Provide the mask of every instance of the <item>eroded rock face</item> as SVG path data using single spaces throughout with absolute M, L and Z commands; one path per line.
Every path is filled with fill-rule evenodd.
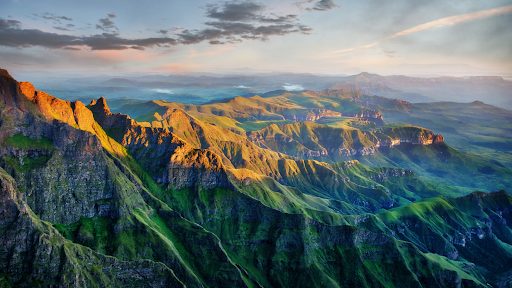
M 283 115 L 286 120 L 291 120 L 297 122 L 309 121 L 313 122 L 324 117 L 338 117 L 342 116 L 342 113 L 337 112 L 325 109 L 310 109 L 307 114 L 307 115 L 302 116 L 298 115 Z
M 206 189 L 217 187 L 235 188 L 229 181 L 226 169 L 218 155 L 208 150 L 196 149 L 176 136 L 167 129 L 161 128 L 143 127 L 126 115 L 110 113 L 104 98 L 100 98 L 92 108 L 96 118 L 102 127 L 107 127 L 121 131 L 116 134 L 116 140 L 129 150 L 134 157 L 152 176 L 155 181 L 166 184 L 175 189 L 180 189 L 186 187 L 200 187 Z
M 15 181 L 0 167 L 0 274 L 0 280 L 4 285 L 20 287 L 31 287 L 40 286 L 42 282 L 49 286 L 60 287 L 88 287 L 94 285 L 117 287 L 140 287 L 144 285 L 149 285 L 153 287 L 181 287 L 185 286 L 174 275 L 172 271 L 164 265 L 145 260 L 137 261 L 120 261 L 115 258 L 102 255 L 82 246 L 71 243 L 63 238 L 52 226 L 42 222 L 30 212 L 30 208 L 22 200 L 23 196 L 17 190 Z
M 248 132 L 247 137 L 254 143 L 261 147 L 263 147 L 292 156 L 304 158 L 315 158 L 327 156 L 332 157 L 347 157 L 371 155 L 375 154 L 381 147 L 393 147 L 405 143 L 416 145 L 426 145 L 439 144 L 444 142 L 443 136 L 422 128 L 416 127 L 406 127 L 379 129 L 363 132 L 359 134 L 343 135 L 347 132 L 343 129 L 317 125 L 310 128 L 304 133 L 310 133 L 305 136 L 296 134 L 297 133 L 284 128 L 293 124 L 289 124 L 280 126 L 273 124 L 265 128 L 257 131 Z M 365 148 L 361 143 L 366 143 L 370 142 L 371 146 L 367 144 Z M 316 139 L 314 143 L 311 139 Z
M 111 113 L 109 108 L 104 97 L 100 97 L 97 102 L 93 100 L 89 106 L 91 111 L 94 113 L 95 119 L 101 125 L 103 129 L 109 129 L 123 127 L 128 127 L 136 125 L 136 121 L 135 121 L 128 116 L 120 113 Z
M 425 129 L 413 127 L 400 127 L 402 128 L 397 128 L 379 129 L 376 133 L 390 136 L 390 139 L 382 140 L 378 140 L 377 144 L 380 146 L 385 146 L 392 147 L 401 143 L 408 143 L 416 145 L 424 145 L 439 144 L 444 142 L 444 138 L 442 135 L 433 133 L 433 132 Z
M 140 195 L 129 201 L 122 200 L 133 194 L 138 195 L 139 185 L 130 173 L 125 174 L 116 167 L 116 158 L 105 150 L 97 135 L 104 132 L 94 120 L 92 112 L 79 102 L 62 101 L 43 92 L 36 91 L 32 85 L 26 82 L 20 85 L 7 74 L 2 77 L 4 93 L 0 96 L 0 102 L 9 103 L 2 111 L 2 123 L 0 127 L 0 134 L 7 139 L 12 138 L 12 145 L 0 145 L 0 166 L 13 176 L 22 191 L 23 199 L 41 219 L 49 222 L 67 224 L 76 222 L 82 217 L 101 216 L 115 218 L 121 217 L 127 213 L 128 207 L 138 207 L 144 203 Z M 10 87 L 9 92 L 4 89 Z

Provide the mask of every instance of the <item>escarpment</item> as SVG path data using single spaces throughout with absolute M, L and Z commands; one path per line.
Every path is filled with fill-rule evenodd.
M 94 103 L 91 103 L 90 107 L 101 126 L 108 127 L 115 139 L 125 147 L 133 156 L 152 176 L 156 182 L 166 184 L 175 189 L 180 189 L 186 187 L 201 187 L 207 189 L 218 187 L 234 188 L 229 181 L 226 169 L 218 155 L 210 151 L 202 149 L 196 149 L 172 133 L 167 129 L 161 128 L 143 127 L 126 115 L 111 113 L 103 97 Z
M 42 220 L 57 223 L 73 223 L 84 217 L 100 216 L 114 218 L 124 217 L 129 209 L 142 205 L 142 199 L 138 193 L 140 187 L 131 173 L 125 173 L 119 170 L 116 165 L 122 155 L 113 154 L 112 145 L 108 146 L 108 138 L 100 126 L 95 122 L 91 112 L 82 103 L 63 101 L 35 90 L 31 84 L 25 83 L 21 86 L 8 75 L 1 77 L 10 84 L 6 86 L 14 87 L 9 95 L 3 94 L 4 101 L 8 102 L 13 98 L 18 100 L 12 104 L 12 111 L 24 111 L 16 106 L 26 109 L 23 117 L 10 119 L 9 110 L 4 110 L 0 127 L 1 135 L 9 136 L 2 140 L 10 145 L 0 145 L 0 166 L 13 176 L 18 186 L 23 192 L 24 200 Z M 17 129 L 12 129 L 12 121 L 18 121 Z M 129 197 L 131 201 L 123 201 Z M 27 101 L 32 98 L 32 103 Z M 25 92 L 29 97 L 25 97 Z
M 120 287 L 128 284 L 137 287 L 148 285 L 155 287 L 184 287 L 183 283 L 177 279 L 172 270 L 165 265 L 147 260 L 129 261 L 121 261 L 113 257 L 103 255 L 81 245 L 74 244 L 63 237 L 49 224 L 40 220 L 23 201 L 23 197 L 16 186 L 16 181 L 0 168 L 0 231 L 1 238 L 0 243 L 0 260 L 1 284 L 10 287 L 21 287 L 40 286 L 41 284 L 60 287 L 86 287 L 94 285 L 100 285 L 114 287 Z M 72 213 L 75 211 L 67 211 L 64 213 Z
M 247 137 L 254 143 L 262 147 L 293 156 L 304 158 L 312 158 L 323 159 L 343 157 L 373 155 L 382 147 L 393 147 L 402 143 L 406 143 L 414 145 L 427 145 L 440 144 L 444 142 L 443 136 L 422 128 L 416 127 L 382 128 L 370 131 L 362 132 L 358 130 L 352 129 L 337 128 L 319 124 L 304 122 L 306 123 L 280 125 L 280 126 L 273 124 L 263 129 L 256 131 L 248 132 Z

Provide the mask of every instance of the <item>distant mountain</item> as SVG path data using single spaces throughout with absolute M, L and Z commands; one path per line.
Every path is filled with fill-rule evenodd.
M 416 93 L 411 93 L 398 90 L 390 88 L 385 85 L 381 83 L 373 82 L 349 82 L 347 83 L 340 83 L 332 85 L 329 89 L 335 90 L 346 89 L 353 90 L 357 90 L 361 91 L 364 95 L 375 95 L 398 99 L 414 103 L 435 102 L 437 101 L 433 98 Z
M 392 89 L 402 91 L 406 93 L 415 93 L 440 101 L 464 102 L 465 103 L 479 100 L 491 104 L 510 109 L 512 109 L 512 81 L 508 81 L 498 76 L 478 76 L 466 78 L 456 77 L 421 78 L 405 76 L 381 76 L 376 74 L 362 73 L 357 75 L 346 77 L 341 83 L 380 83 Z M 396 96 L 389 95 L 391 98 Z M 433 101 L 424 101 L 428 103 Z

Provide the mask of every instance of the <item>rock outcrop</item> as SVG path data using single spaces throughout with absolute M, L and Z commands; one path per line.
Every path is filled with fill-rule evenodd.
M 254 143 L 262 147 L 293 156 L 303 158 L 310 158 L 324 159 L 321 157 L 347 157 L 373 155 L 382 147 L 393 147 L 402 143 L 407 143 L 415 145 L 427 145 L 440 144 L 444 142 L 443 136 L 422 128 L 416 127 L 382 128 L 371 131 L 365 132 L 354 133 L 355 130 L 348 131 L 344 129 L 311 123 L 305 123 L 301 124 L 271 125 L 263 129 L 256 131 L 248 132 L 247 137 Z
M 9 84 L 1 87 L 13 87 L 9 93 L 3 93 L 1 101 L 9 103 L 10 108 L 2 111 L 3 122 L 0 126 L 0 135 L 8 136 L 3 140 L 12 144 L 0 146 L 0 166 L 13 176 L 23 193 L 24 200 L 43 221 L 68 224 L 76 222 L 82 217 L 90 218 L 96 216 L 108 217 L 117 219 L 127 214 L 129 210 L 144 204 L 141 196 L 130 196 L 139 194 L 140 186 L 130 172 L 125 173 L 118 169 L 123 157 L 121 151 L 112 148 L 104 131 L 94 120 L 92 112 L 79 102 L 62 101 L 43 92 L 36 91 L 28 81 L 20 85 L 7 74 L 1 78 Z M 18 122 L 14 130 L 5 120 L 15 116 L 12 121 Z M 8 115 L 12 111 L 20 115 Z M 130 201 L 124 200 L 130 197 Z
M 180 189 L 186 187 L 200 187 L 204 189 L 211 189 L 217 187 L 233 188 L 229 181 L 226 169 L 218 155 L 210 151 L 202 149 L 196 149 L 172 133 L 167 129 L 161 128 L 143 127 L 126 115 L 111 113 L 104 98 L 100 98 L 97 102 L 90 105 L 96 119 L 102 127 L 117 131 L 114 136 L 116 140 L 129 150 L 133 156 L 152 176 L 156 182 L 166 184 L 174 189 Z
M 46 222 L 42 222 L 23 201 L 23 197 L 16 187 L 15 180 L 0 167 L 0 284 L 9 287 L 33 287 L 42 285 L 56 287 L 89 287 L 95 285 L 114 287 L 140 287 L 148 285 L 154 287 L 184 287 L 184 284 L 177 279 L 172 270 L 163 264 L 145 260 L 127 262 L 97 253 L 86 247 L 72 243 L 63 238 L 53 227 Z M 73 213 L 73 211 L 67 211 L 63 213 Z
M 336 117 L 345 116 L 341 113 L 325 109 L 311 109 L 307 111 L 306 115 L 283 115 L 285 120 L 291 120 L 295 122 L 300 122 L 307 121 L 314 122 L 322 118 L 327 117 Z

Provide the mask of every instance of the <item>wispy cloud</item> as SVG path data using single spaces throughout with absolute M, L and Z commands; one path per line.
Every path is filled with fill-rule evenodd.
M 52 13 L 44 12 L 45 13 L 37 14 L 32 14 L 35 16 L 43 18 L 47 20 L 52 20 L 60 22 L 60 20 L 72 21 L 73 19 L 69 17 L 63 16 L 58 16 Z
M 330 52 L 330 54 L 335 54 L 354 51 L 357 50 L 361 50 L 373 47 L 391 39 L 411 34 L 430 29 L 441 28 L 446 26 L 450 26 L 465 22 L 476 20 L 498 15 L 506 14 L 512 12 L 512 5 L 502 7 L 474 12 L 466 14 L 452 16 L 443 18 L 422 24 L 413 27 L 399 32 L 370 44 L 358 47 L 351 48 Z

